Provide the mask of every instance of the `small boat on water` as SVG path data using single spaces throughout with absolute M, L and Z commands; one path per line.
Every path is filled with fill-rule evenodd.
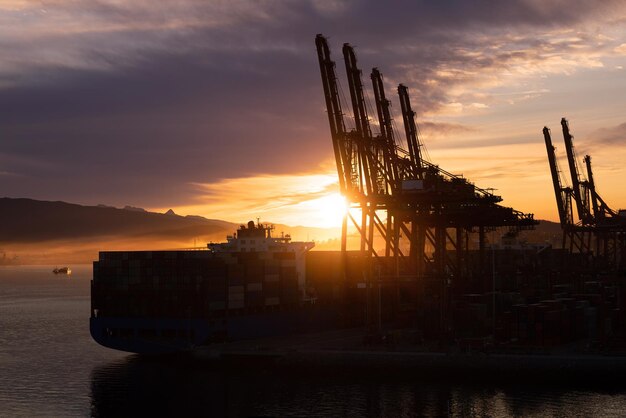
M 71 269 L 68 267 L 63 267 L 59 268 L 54 268 L 53 271 L 54 274 L 60 274 L 71 275 Z

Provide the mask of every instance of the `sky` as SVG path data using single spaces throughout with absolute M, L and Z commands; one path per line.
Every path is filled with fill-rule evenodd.
M 612 208 L 626 207 L 623 160 L 626 153 L 626 2 L 609 0 L 412 1 L 317 1 L 295 0 L 227 1 L 181 0 L 173 2 L 102 0 L 0 0 L 0 195 L 88 204 L 126 205 L 241 222 L 254 218 L 293 225 L 337 226 L 341 218 L 337 181 L 314 42 L 316 33 L 327 35 L 343 87 L 347 88 L 340 50 L 344 42 L 354 44 L 370 97 L 369 72 L 373 66 L 381 69 L 399 133 L 403 130 L 395 93 L 398 82 L 408 86 L 428 159 L 451 173 L 462 174 L 481 188 L 495 188 L 507 205 L 544 219 L 558 219 L 541 128 L 550 126 L 558 155 L 564 156 L 559 118 L 569 120 L 579 158 L 591 154 L 597 188 Z

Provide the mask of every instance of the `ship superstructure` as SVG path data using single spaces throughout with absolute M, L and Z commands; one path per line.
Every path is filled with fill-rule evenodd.
M 276 253 L 292 253 L 298 282 L 298 286 L 301 292 L 303 300 L 309 299 L 306 290 L 307 288 L 305 266 L 305 253 L 314 247 L 315 243 L 311 241 L 303 242 L 291 241 L 291 235 L 282 233 L 280 237 L 273 237 L 271 232 L 275 229 L 273 225 L 262 224 L 257 219 L 257 224 L 250 220 L 246 225 L 241 225 L 235 234 L 227 236 L 227 242 L 223 243 L 210 243 L 207 245 L 210 251 L 217 253 L 245 253 L 247 252 L 258 253 L 263 257 Z
M 227 243 L 210 243 L 207 245 L 209 249 L 215 252 L 235 252 L 284 251 L 304 252 L 314 247 L 314 242 L 292 242 L 289 234 L 281 233 L 281 237 L 273 237 L 271 232 L 275 229 L 273 225 L 268 225 L 257 222 L 250 221 L 245 225 L 241 225 L 236 233 L 232 235 L 227 235 Z

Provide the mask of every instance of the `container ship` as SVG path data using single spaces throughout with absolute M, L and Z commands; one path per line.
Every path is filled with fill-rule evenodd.
M 188 350 L 218 342 L 233 341 L 316 330 L 336 324 L 338 312 L 334 304 L 319 300 L 314 289 L 306 280 L 306 253 L 315 246 L 313 242 L 292 242 L 290 235 L 272 236 L 273 226 L 251 221 L 243 226 L 224 243 L 211 243 L 203 250 L 151 251 L 103 251 L 93 266 L 90 331 L 94 340 L 106 347 L 136 353 L 159 353 Z
M 90 327 L 93 340 L 109 348 L 137 353 L 158 353 L 215 350 L 235 342 L 237 350 L 247 352 L 268 339 L 303 336 L 331 332 L 336 342 L 346 335 L 358 335 L 348 346 L 353 350 L 402 350 L 408 352 L 480 351 L 487 353 L 532 353 L 616 354 L 626 352 L 623 328 L 626 323 L 620 301 L 626 298 L 617 276 L 592 272 L 583 268 L 583 257 L 545 244 L 526 244 L 506 235 L 483 255 L 479 249 L 468 249 L 464 255 L 469 265 L 479 265 L 482 258 L 491 271 L 466 280 L 449 280 L 444 287 L 436 274 L 428 271 L 418 281 L 364 272 L 373 271 L 370 258 L 359 251 L 311 251 L 314 242 L 292 242 L 289 234 L 273 238 L 271 226 L 250 222 L 222 243 L 210 243 L 204 250 L 152 251 L 102 251 L 94 265 Z M 279 351 L 290 345 L 276 342 Z M 336 350 L 347 345 L 337 342 Z

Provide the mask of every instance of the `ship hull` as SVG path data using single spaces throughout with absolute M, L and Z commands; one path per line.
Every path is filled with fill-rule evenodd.
M 297 334 L 335 328 L 340 325 L 340 317 L 336 308 L 308 306 L 298 310 L 266 312 L 211 319 L 203 319 L 96 317 L 90 318 L 90 332 L 93 339 L 101 345 L 112 349 L 143 354 L 159 354 L 189 351 L 198 347 L 209 346 L 217 343 L 257 339 L 266 337 Z

